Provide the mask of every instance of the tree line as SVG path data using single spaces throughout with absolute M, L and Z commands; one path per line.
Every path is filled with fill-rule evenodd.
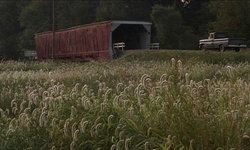
M 152 41 L 161 42 L 161 48 L 168 49 L 198 49 L 198 40 L 205 37 L 209 32 L 216 31 L 223 31 L 227 32 L 232 36 L 243 37 L 247 39 L 249 44 L 250 36 L 250 0 L 244 0 L 239 1 L 235 0 L 188 0 L 187 3 L 183 0 L 150 0 L 146 1 L 138 0 L 86 0 L 82 1 L 78 0 L 54 0 L 55 29 L 57 30 L 74 26 L 95 22 L 109 20 L 125 20 L 148 21 L 153 23 L 152 32 Z M 35 50 L 35 45 L 34 34 L 37 33 L 52 30 L 52 20 L 53 0 L 39 0 L 9 1 L 0 1 L 0 59 L 18 59 L 22 57 L 25 50 Z

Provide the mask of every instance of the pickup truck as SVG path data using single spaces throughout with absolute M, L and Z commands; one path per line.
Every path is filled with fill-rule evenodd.
M 240 48 L 245 48 L 247 47 L 246 43 L 246 39 L 242 38 L 229 38 L 227 33 L 223 32 L 212 32 L 214 33 L 210 33 L 208 39 L 205 39 L 199 40 L 199 48 L 204 51 L 208 49 L 218 49 L 223 52 L 227 49 L 233 49 L 237 52 L 241 51 L 240 50 Z

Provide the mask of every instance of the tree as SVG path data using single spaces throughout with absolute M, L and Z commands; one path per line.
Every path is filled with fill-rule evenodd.
M 215 15 L 214 15 L 209 7 L 210 2 L 204 2 L 201 6 L 201 7 L 196 13 L 196 20 L 194 20 L 195 22 L 196 31 L 195 29 L 196 36 L 197 35 L 201 37 L 204 37 L 205 35 L 207 36 L 208 34 L 210 25 L 213 20 L 215 20 Z
M 162 47 L 164 48 L 173 49 L 182 48 L 187 49 L 191 49 L 195 48 L 196 42 L 196 37 L 192 32 L 192 30 L 188 27 L 187 27 L 182 24 L 184 23 L 181 14 L 177 11 L 176 11 L 174 7 L 166 7 L 158 5 L 154 5 L 151 16 L 154 24 L 156 28 L 157 32 L 156 39 L 160 42 Z
M 131 0 L 123 1 L 119 0 L 107 1 L 103 0 L 99 2 L 101 3 L 97 9 L 96 19 L 97 21 L 112 20 L 133 20 L 150 21 L 150 17 L 151 8 L 153 3 L 151 1 Z
M 124 1 L 120 2 L 122 1 L 118 1 L 120 0 L 107 1 L 104 0 L 100 2 L 100 6 L 97 9 L 96 19 L 97 21 L 112 20 L 125 20 L 127 18 L 126 13 L 129 9 L 128 2 Z
M 20 20 L 21 26 L 24 30 L 21 36 L 20 43 L 19 45 L 21 49 L 35 49 L 35 43 L 34 34 L 47 31 L 52 31 L 52 1 L 36 0 L 38 1 L 30 1 L 27 5 L 23 7 L 20 16 Z M 95 21 L 95 15 L 97 5 L 97 1 L 93 2 L 94 1 L 77 1 L 79 0 L 71 1 L 55 1 L 55 30 L 62 29 L 74 26 L 90 23 Z
M 0 37 L 0 58 L 3 59 L 17 59 L 19 58 L 21 53 L 19 52 L 18 45 L 19 37 L 22 30 L 19 25 L 19 21 L 18 18 L 20 11 L 18 5 L 20 3 L 13 1 L 0 1 L 0 30 L 1 28 Z
M 89 23 L 97 21 L 112 20 L 125 20 L 148 21 L 153 22 L 152 36 L 156 28 L 157 34 L 155 39 L 161 43 L 161 47 L 166 48 L 175 48 L 190 49 L 197 48 L 197 36 L 200 37 L 210 31 L 228 31 L 232 36 L 236 36 L 250 38 L 250 7 L 248 0 L 235 1 L 223 0 L 214 1 L 208 0 L 187 0 L 185 7 L 181 0 L 156 0 L 152 1 L 130 0 L 114 0 L 110 1 L 102 0 L 86 0 L 82 1 L 76 0 L 55 1 L 55 23 L 56 30 Z M 35 1 L 29 0 L 23 1 L 0 1 L 0 58 L 12 58 L 17 59 L 21 55 L 23 50 L 30 49 L 35 49 L 35 45 L 34 34 L 37 33 L 52 30 L 52 1 L 44 0 L 37 0 Z
M 57 2 L 56 11 L 56 20 L 57 28 L 60 29 L 81 25 L 89 23 L 95 22 L 96 9 L 98 5 L 99 2 L 97 1 L 88 0 L 84 1 L 75 0 L 73 1 L 59 1 Z
M 211 1 L 210 9 L 215 13 L 216 19 L 211 25 L 211 29 L 209 30 L 218 31 L 223 31 L 228 32 L 231 36 L 246 37 L 248 40 L 250 37 L 250 15 L 249 17 L 250 11 L 250 4 L 248 0 L 234 1 L 225 1 L 220 0 L 216 1 Z
M 175 3 L 175 9 L 179 11 L 181 14 L 185 25 L 190 27 L 194 33 L 195 34 L 198 36 L 202 36 L 205 34 L 207 34 L 207 30 L 209 26 L 209 24 L 213 18 L 214 15 L 211 12 L 208 6 L 209 6 L 209 0 L 181 0 L 176 0 Z
M 19 45 L 20 49 L 31 49 L 29 50 L 35 49 L 35 47 L 34 34 L 37 33 L 47 31 L 51 31 L 52 29 L 52 2 L 50 1 L 46 1 L 38 0 L 36 1 L 32 1 L 23 7 L 19 17 L 21 26 L 24 30 L 21 36 Z

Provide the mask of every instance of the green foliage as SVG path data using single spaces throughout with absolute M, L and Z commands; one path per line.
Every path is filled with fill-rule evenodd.
M 196 38 L 195 36 L 189 28 L 183 25 L 183 20 L 181 14 L 172 7 L 164 7 L 159 5 L 155 5 L 153 8 L 151 16 L 157 31 L 157 38 L 161 44 L 161 48 L 162 47 L 166 49 L 180 48 L 189 49 L 195 49 L 196 45 L 194 42 Z
M 19 8 L 17 7 L 17 3 L 13 1 L 0 1 L 0 30 L 1 28 L 0 35 L 0 50 L 1 56 L 0 54 L 0 59 L 10 59 L 8 58 L 14 59 L 18 59 L 20 56 L 18 45 L 20 33 L 22 31 L 20 27 L 19 26 L 18 15 L 20 12 Z
M 108 1 L 103 0 L 99 2 L 101 3 L 97 9 L 96 20 L 100 21 L 109 20 L 135 20 L 150 21 L 150 15 L 152 4 L 152 2 L 148 1 L 142 1 L 138 0 L 134 1 L 135 0 L 122 1 L 118 0 Z
M 56 8 L 55 6 L 56 16 L 56 21 L 57 29 L 61 29 L 68 28 L 74 26 L 82 25 L 94 22 L 95 20 L 96 9 L 98 5 L 98 1 L 90 1 L 92 0 L 82 1 L 77 0 L 75 1 L 60 1 L 56 2 Z
M 116 1 L 102 1 L 100 2 L 100 6 L 97 11 L 97 20 L 101 21 L 108 20 L 125 20 L 127 16 L 126 17 L 126 12 L 128 12 L 128 5 L 126 1 L 121 2 L 118 0 L 114 0 Z
M 20 39 L 20 45 L 19 43 L 20 48 L 31 50 L 35 49 L 35 45 L 34 34 L 39 32 L 52 31 L 52 1 L 44 1 L 40 0 L 38 1 L 31 1 L 21 8 L 22 10 L 20 16 L 20 23 L 24 30 L 22 35 Z M 97 3 L 92 1 L 55 1 L 55 24 L 56 30 L 70 27 L 89 23 L 94 22 L 95 18 L 95 10 Z
M 203 38 L 207 36 L 209 32 L 210 30 L 211 32 L 210 26 L 211 22 L 215 20 L 215 14 L 211 12 L 213 11 L 209 8 L 210 4 L 209 2 L 205 2 L 200 6 L 200 10 L 197 11 L 195 15 L 197 17 L 194 21 L 196 25 L 196 31 L 197 35 Z
M 165 61 L 170 59 L 173 58 L 179 59 L 185 63 L 190 62 L 196 63 L 201 62 L 215 64 L 224 64 L 233 63 L 237 64 L 241 63 L 250 62 L 250 57 L 249 50 L 242 50 L 241 52 L 237 53 L 233 51 L 228 51 L 224 53 L 221 53 L 217 51 L 210 51 L 202 52 L 198 50 L 142 50 L 138 51 L 130 51 L 126 52 L 120 60 L 127 61 Z
M 24 29 L 23 33 L 20 40 L 20 46 L 21 48 L 25 48 L 27 50 L 33 50 L 35 49 L 34 34 L 37 33 L 45 31 L 51 31 L 52 25 L 52 13 L 51 15 L 52 9 L 52 2 L 48 3 L 48 1 L 43 1 L 39 0 L 37 1 L 31 1 L 22 8 L 22 11 L 20 15 L 20 24 Z
M 199 36 L 201 35 L 208 34 L 206 33 L 209 28 L 209 24 L 213 18 L 213 15 L 208 6 L 209 6 L 209 1 L 199 1 L 195 0 L 195 1 L 190 2 L 187 6 L 183 7 L 183 4 L 179 4 L 182 2 L 177 0 L 175 6 L 176 10 L 180 11 L 181 14 L 185 25 L 191 28 L 195 35 Z
M 20 34 L 11 34 L 13 35 L 6 36 L 4 40 L 2 40 L 2 43 L 0 49 L 1 49 L 0 52 L 3 54 L 0 57 L 0 59 L 4 60 L 7 59 L 11 59 L 18 60 L 22 55 L 21 51 L 19 50 L 18 43 Z
M 219 0 L 220 1 L 212 1 L 210 7 L 212 11 L 213 11 L 217 18 L 216 19 L 212 24 L 213 30 L 216 31 L 224 31 L 228 32 L 231 36 L 238 37 L 244 37 L 248 39 L 249 39 L 250 35 L 250 18 L 248 14 L 250 13 L 250 4 L 248 0 L 236 1 L 227 1 L 227 2 Z

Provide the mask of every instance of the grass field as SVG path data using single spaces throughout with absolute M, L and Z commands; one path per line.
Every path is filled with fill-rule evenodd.
M 200 52 L 202 51 L 165 50 L 147 51 L 128 51 L 119 59 L 109 62 L 105 61 L 87 62 L 31 61 L 4 61 L 0 63 L 0 149 L 18 150 L 23 149 L 56 149 L 87 150 L 91 149 L 142 150 L 160 149 L 164 150 L 179 149 L 191 150 L 202 149 L 206 150 L 223 149 L 249 149 L 250 143 L 250 54 L 247 50 L 237 53 L 229 51 L 223 53 L 212 51 Z

